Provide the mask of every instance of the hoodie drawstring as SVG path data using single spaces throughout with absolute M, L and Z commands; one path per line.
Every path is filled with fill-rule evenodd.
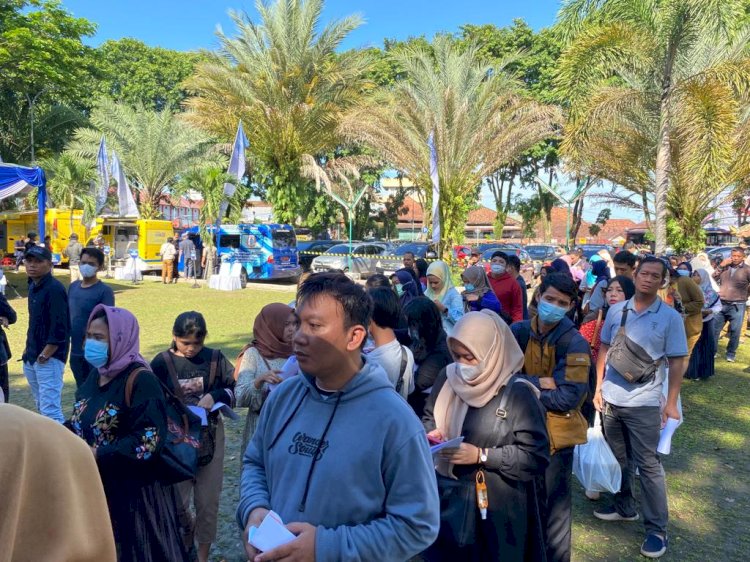
M 312 475 L 324 442 L 338 407 L 343 393 L 339 392 L 331 415 L 316 448 L 307 477 L 302 499 L 298 509 L 299 512 L 304 512 L 305 510 L 308 493 Z
M 269 449 L 273 448 L 273 447 L 279 439 L 291 422 L 301 407 L 305 400 L 309 392 L 309 388 L 306 388 L 304 393 L 296 406 L 290 415 L 279 430 L 270 444 Z

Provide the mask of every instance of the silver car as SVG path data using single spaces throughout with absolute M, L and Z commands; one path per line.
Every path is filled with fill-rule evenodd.
M 374 274 L 376 260 L 388 249 L 386 244 L 370 242 L 353 242 L 351 257 L 349 253 L 349 243 L 343 243 L 332 247 L 323 254 L 318 256 L 312 261 L 311 268 L 314 273 L 336 270 L 342 271 L 354 279 L 365 279 Z

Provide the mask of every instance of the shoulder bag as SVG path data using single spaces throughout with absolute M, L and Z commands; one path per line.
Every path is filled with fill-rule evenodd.
M 625 326 L 629 310 L 626 306 L 623 311 L 619 329 L 614 338 L 607 354 L 607 362 L 613 368 L 630 384 L 644 384 L 650 382 L 654 377 L 663 359 L 653 360 L 650 355 L 644 348 L 627 336 Z

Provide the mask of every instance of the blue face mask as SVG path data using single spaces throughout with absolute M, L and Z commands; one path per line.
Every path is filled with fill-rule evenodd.
M 86 339 L 84 347 L 84 357 L 88 363 L 97 368 L 103 367 L 108 361 L 108 343 L 106 342 L 92 339 Z
M 464 286 L 465 291 L 470 292 L 475 290 L 475 286 L 474 285 L 470 283 L 466 283 Z
M 568 310 L 564 308 L 554 305 L 543 300 L 540 300 L 537 307 L 539 319 L 546 324 L 555 324 L 561 321 L 566 314 Z
M 690 272 L 687 270 L 679 270 L 678 268 L 677 272 L 679 276 L 681 276 L 685 277 L 690 275 Z
M 88 264 L 80 264 L 79 269 L 84 278 L 93 278 L 96 274 L 99 269 L 95 266 Z
M 403 285 L 399 284 L 398 284 L 396 285 L 395 286 L 396 293 L 398 296 L 402 296 L 404 292 L 404 289 Z

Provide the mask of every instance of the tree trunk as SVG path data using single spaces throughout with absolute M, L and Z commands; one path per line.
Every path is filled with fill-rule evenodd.
M 573 209 L 571 227 L 570 232 L 570 236 L 571 240 L 575 243 L 582 221 L 582 215 L 584 208 L 584 197 L 582 196 L 576 200 L 575 204 Z
M 667 197 L 670 186 L 671 164 L 670 115 L 669 107 L 673 65 L 676 57 L 676 45 L 674 41 L 670 41 L 666 56 L 664 73 L 662 79 L 662 87 L 660 103 L 660 120 L 655 171 L 654 207 L 655 213 L 654 235 L 655 239 L 655 252 L 658 256 L 666 251 L 667 243 L 667 232 L 666 228 L 667 216 Z

